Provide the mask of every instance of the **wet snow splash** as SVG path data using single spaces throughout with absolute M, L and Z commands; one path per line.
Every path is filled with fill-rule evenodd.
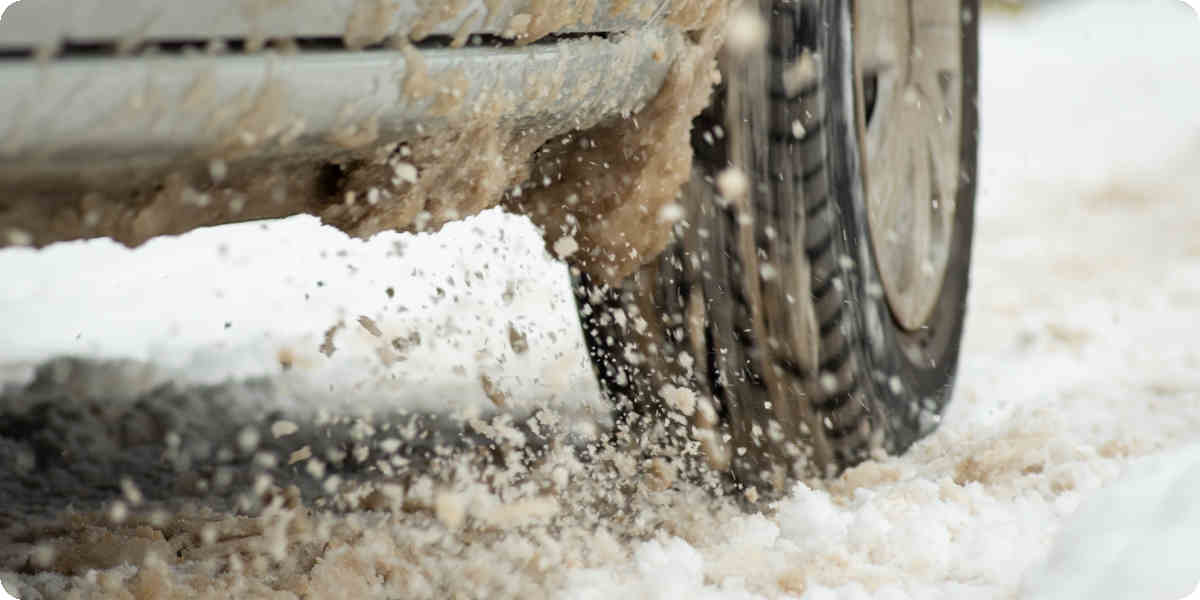
M 13 274 L 25 269 L 29 285 L 6 298 L 6 309 L 39 311 L 37 297 L 105 288 L 119 298 L 92 299 L 89 315 L 52 324 L 30 313 L 24 345 L 10 349 L 10 357 L 33 356 L 66 339 L 110 360 L 72 359 L 10 366 L 1 403 L 0 438 L 6 460 L 0 467 L 0 573 L 16 572 L 19 592 L 55 597 L 69 589 L 88 596 L 132 592 L 138 597 L 287 593 L 305 597 L 542 596 L 564 583 L 564 565 L 596 568 L 621 562 L 629 541 L 687 528 L 677 515 L 685 507 L 706 506 L 705 517 L 737 515 L 737 507 L 714 493 L 721 479 L 690 466 L 697 450 L 657 442 L 653 430 L 612 444 L 611 420 L 587 369 L 564 267 L 551 259 L 529 221 L 494 213 L 450 225 L 450 236 L 382 236 L 360 243 L 304 218 L 272 225 L 273 231 L 203 231 L 164 243 L 171 257 L 192 256 L 186 265 L 146 264 L 156 250 L 135 251 L 93 242 L 6 258 Z M 125 334 L 123 317 L 141 325 L 148 314 L 138 305 L 122 315 L 122 285 L 36 281 L 50 262 L 93 260 L 100 280 L 133 270 L 172 282 L 145 303 L 175 308 L 156 325 L 169 329 L 157 348 Z M 269 245 L 293 236 L 337 239 L 311 247 L 269 249 Z M 677 413 L 695 409 L 689 391 L 677 389 L 668 403 Z M 300 254 L 299 262 L 280 283 L 269 284 L 284 257 Z M 149 364 L 150 355 L 174 356 L 177 363 Z

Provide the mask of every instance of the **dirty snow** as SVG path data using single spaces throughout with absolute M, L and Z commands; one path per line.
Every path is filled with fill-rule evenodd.
M 490 411 L 499 396 L 530 410 L 598 404 L 577 334 L 564 268 L 551 260 L 535 231 L 495 212 L 451 226 L 445 236 L 381 236 L 358 243 L 305 218 L 200 231 L 131 251 L 100 241 L 0 252 L 3 376 L 13 390 L 31 380 L 35 363 L 60 354 L 139 361 L 83 377 L 88 388 L 114 396 L 66 427 L 49 421 L 35 448 L 72 448 L 85 442 L 54 438 L 72 426 L 115 436 L 146 411 L 146 440 L 160 435 L 163 461 L 178 461 L 202 433 L 244 459 L 246 473 L 289 475 L 258 464 L 296 456 L 299 493 L 253 478 L 265 506 L 251 518 L 184 489 L 206 480 L 133 469 L 137 482 L 84 485 L 103 474 L 62 468 L 44 480 L 51 489 L 77 490 L 79 509 L 14 523 L 0 500 L 0 579 L 17 597 L 106 596 L 381 597 L 750 598 L 1182 598 L 1200 582 L 1200 434 L 1200 78 L 1200 21 L 1179 1 L 1061 3 L 984 21 L 982 180 L 969 321 L 956 397 L 939 430 L 903 457 L 865 464 L 832 481 L 807 481 L 762 513 L 747 513 L 675 474 L 668 463 L 619 452 L 583 465 L 557 448 L 526 472 L 494 472 L 539 483 L 504 496 L 467 481 L 416 480 L 400 503 L 386 474 L 350 468 L 359 457 L 395 456 L 394 434 L 360 419 L 341 422 L 343 446 L 319 446 L 321 429 L 338 418 L 396 407 Z M 0 427 L 0 458 L 13 479 L 47 457 L 22 451 L 10 428 Z M 370 489 L 342 494 L 338 511 L 315 504 L 304 472 L 326 490 L 343 490 L 366 475 Z M 499 420 L 474 420 L 482 432 L 511 446 L 526 434 Z M 0 426 L 29 409 L 19 394 L 0 397 Z M 178 387 L 216 385 L 174 395 L 153 391 L 166 380 Z M 668 401 L 684 410 L 695 401 L 682 390 L 668 390 Z M 555 428 L 554 414 L 539 411 L 538 427 Z M 180 433 L 156 431 L 157 419 L 177 423 Z M 514 351 L 513 329 L 526 339 L 527 351 Z M 172 516 L 146 513 L 150 506 L 173 506 Z M 129 466 L 136 457 L 99 445 Z M 381 336 L 355 321 L 365 315 Z M 633 492 L 611 482 L 638 482 Z

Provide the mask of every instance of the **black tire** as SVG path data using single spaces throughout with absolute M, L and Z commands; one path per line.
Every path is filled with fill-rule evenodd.
M 793 477 L 832 474 L 881 452 L 900 453 L 935 427 L 951 395 L 963 328 L 972 236 L 976 173 L 978 36 L 978 1 L 964 0 L 961 94 L 960 182 L 947 271 L 932 315 L 916 330 L 901 328 L 884 295 L 869 232 L 860 151 L 860 116 L 851 46 L 850 0 L 779 0 L 763 3 L 769 29 L 769 44 L 756 68 L 753 58 L 725 71 L 725 84 L 694 128 L 695 171 L 685 195 L 687 218 L 676 225 L 671 247 L 614 291 L 580 276 L 575 281 L 585 335 L 602 388 L 615 400 L 629 432 L 681 422 L 659 398 L 664 384 L 689 385 L 712 399 L 716 423 L 709 411 L 694 411 L 687 436 L 701 438 L 718 468 L 729 467 L 735 481 L 752 496 L 785 493 Z M 750 184 L 745 199 L 718 203 L 713 181 L 732 164 L 743 165 Z M 801 90 L 784 90 L 783 69 L 812 56 L 817 76 Z M 638 316 L 649 325 L 632 327 Z

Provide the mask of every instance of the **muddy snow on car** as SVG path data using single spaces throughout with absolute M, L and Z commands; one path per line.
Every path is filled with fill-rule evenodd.
M 903 456 L 874 459 L 831 479 L 799 481 L 785 498 L 756 504 L 723 491 L 721 477 L 704 471 L 694 445 L 648 438 L 611 442 L 613 419 L 589 370 L 565 266 L 551 258 L 529 221 L 495 211 L 449 225 L 439 234 L 382 234 L 361 242 L 306 217 L 199 230 L 130 250 L 104 239 L 0 251 L 0 583 L 16 598 L 783 598 L 1184 598 L 1200 583 L 1200 31 L 1196 14 L 1182 1 L 994 5 L 983 18 L 981 180 L 967 332 L 954 398 L 938 429 Z M 704 402 L 687 390 L 667 389 L 662 399 L 681 413 Z

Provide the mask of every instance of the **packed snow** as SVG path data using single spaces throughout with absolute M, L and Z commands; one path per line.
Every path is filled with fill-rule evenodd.
M 482 434 L 518 448 L 529 433 L 488 417 L 500 409 L 535 415 L 538 428 L 568 422 L 583 435 L 606 413 L 587 367 L 564 266 L 554 261 L 529 223 L 494 211 L 454 225 L 439 235 L 381 235 L 361 243 L 305 218 L 219 228 L 153 241 L 133 252 L 102 240 L 0 252 L 0 365 L 0 456 L 8 497 L 0 499 L 0 581 L 17 598 L 158 596 L 394 597 L 731 598 L 877 599 L 984 598 L 1184 598 L 1200 580 L 1200 221 L 1200 21 L 1186 5 L 1174 1 L 1041 3 L 1020 13 L 988 13 L 983 22 L 981 182 L 968 327 L 955 397 L 939 429 L 904 456 L 866 463 L 833 480 L 800 482 L 786 499 L 753 513 L 652 461 L 615 451 L 582 463 L 557 447 L 527 471 L 492 473 L 541 485 L 498 494 L 482 485 L 417 478 L 402 502 L 392 498 L 386 473 L 343 467 L 394 454 L 403 418 L 370 424 L 358 416 L 396 409 L 469 413 Z M 238 497 L 207 505 L 189 486 L 222 478 L 181 481 L 173 471 L 56 470 L 43 484 L 80 495 L 55 505 L 26 477 L 31 461 L 51 460 L 28 449 L 75 448 L 71 427 L 114 436 L 143 410 L 148 423 L 175 422 L 183 436 L 162 431 L 162 462 L 177 461 L 193 441 L 205 438 L 250 462 L 294 462 L 299 492 L 250 478 L 266 506 L 252 518 L 236 512 Z M 85 356 L 99 363 L 65 379 L 61 402 L 80 419 L 65 425 L 32 410 L 33 398 L 18 393 L 55 356 Z M 18 441 L 4 424 L 18 418 L 45 419 L 43 437 Z M 103 407 L 79 399 L 73 377 L 111 397 Z M 313 493 L 347 490 L 350 482 L 363 487 L 331 496 L 335 511 L 311 501 Z M 632 492 L 619 485 L 628 472 L 647 478 Z M 670 390 L 673 405 L 695 407 L 685 390 Z M 14 509 L 47 505 L 23 523 Z M 322 447 L 323 427 L 345 445 Z M 124 467 L 136 459 L 102 444 Z M 141 514 L 151 506 L 171 506 L 172 515 Z

